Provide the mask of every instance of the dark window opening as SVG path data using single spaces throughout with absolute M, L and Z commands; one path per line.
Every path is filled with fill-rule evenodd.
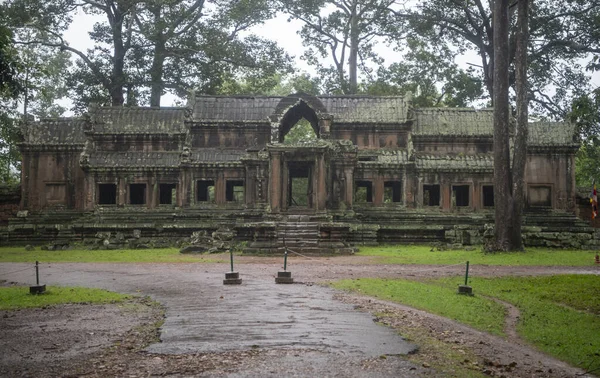
M 288 206 L 293 207 L 312 207 L 312 180 L 310 179 L 312 175 L 312 164 L 304 162 L 291 162 L 288 167 L 289 180 L 288 185 Z
M 389 181 L 384 183 L 384 203 L 398 202 L 402 202 L 401 193 L 401 182 L 397 181 Z
M 360 203 L 364 203 L 373 202 L 372 189 L 372 181 L 357 181 L 355 189 L 355 202 Z
M 469 185 L 457 185 L 452 187 L 453 193 L 454 205 L 458 207 L 464 207 L 469 206 Z
M 214 180 L 198 180 L 197 183 L 197 202 L 214 202 L 215 200 L 214 192 L 215 186 Z
M 226 181 L 226 201 L 240 202 L 244 202 L 244 182 L 240 180 L 235 180 L 231 181 Z
M 359 156 L 358 159 L 358 161 L 365 162 L 373 161 L 377 161 L 377 156 Z
M 142 205 L 146 203 L 146 184 L 130 184 L 129 189 L 129 199 L 130 199 L 129 203 L 133 205 Z
M 486 207 L 493 207 L 494 205 L 494 193 L 493 186 L 489 185 L 484 185 L 482 188 L 483 202 L 483 206 Z
M 175 203 L 176 201 L 176 184 L 160 184 L 159 187 L 159 204 L 162 205 L 170 205 Z
M 117 203 L 117 184 L 98 184 L 98 204 L 103 205 L 113 205 Z
M 533 207 L 552 207 L 551 194 L 551 186 L 529 186 L 528 191 L 529 205 Z
M 440 206 L 440 185 L 423 185 L 423 206 Z

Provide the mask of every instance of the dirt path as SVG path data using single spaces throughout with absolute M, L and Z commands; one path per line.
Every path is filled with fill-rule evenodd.
M 488 375 L 518 377 L 572 377 L 583 372 L 536 351 L 519 340 L 514 329 L 518 315 L 510 306 L 507 324 L 507 339 L 492 336 L 442 318 L 403 306 L 362 297 L 337 293 L 313 283 L 343 278 L 374 277 L 405 278 L 423 278 L 462 274 L 463 267 L 364 265 L 346 262 L 349 258 L 291 259 L 290 267 L 298 284 L 285 286 L 272 283 L 281 259 L 251 257 L 236 263 L 245 284 L 237 287 L 223 287 L 222 280 L 226 266 L 218 264 L 45 264 L 41 270 L 44 283 L 97 287 L 123 292 L 148 295 L 167 306 L 167 313 L 161 336 L 163 343 L 151 345 L 144 353 L 133 349 L 86 358 L 85 370 L 76 370 L 77 375 L 96 376 L 148 376 L 152 374 L 171 376 L 366 376 L 456 376 L 454 372 L 431 368 L 442 356 L 433 349 L 422 346 L 413 362 L 394 356 L 403 341 L 388 329 L 374 325 L 373 318 L 405 334 L 424 332 L 443 345 L 466 356 L 462 364 L 469 369 Z M 477 266 L 472 268 L 473 276 L 533 275 L 576 273 L 599 274 L 597 267 L 576 268 L 552 267 L 494 267 Z M 32 281 L 27 271 L 0 278 L 28 284 Z M 22 264 L 0 264 L 0 273 L 19 270 L 27 266 Z M 6 325 L 0 316 L 0 327 Z

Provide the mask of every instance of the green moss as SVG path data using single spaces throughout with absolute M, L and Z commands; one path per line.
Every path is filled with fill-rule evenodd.
M 111 303 L 120 303 L 127 299 L 131 298 L 130 296 L 98 289 L 94 289 L 74 287 L 59 287 L 49 286 L 45 293 L 36 295 L 29 294 L 29 287 L 0 287 L 0 310 L 10 310 L 28 308 L 32 308 L 71 303 L 88 303 L 92 304 Z

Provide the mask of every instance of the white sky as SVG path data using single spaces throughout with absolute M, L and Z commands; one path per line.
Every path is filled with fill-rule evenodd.
M 294 57 L 294 63 L 300 73 L 304 71 L 314 76 L 315 70 L 304 61 L 301 57 L 305 49 L 302 45 L 302 41 L 298 33 L 302 26 L 302 22 L 295 20 L 288 22 L 288 17 L 280 14 L 279 16 L 266 22 L 262 25 L 252 28 L 250 32 L 275 41 L 286 50 L 289 55 Z M 86 14 L 80 9 L 79 10 L 66 34 L 65 38 L 71 46 L 84 52 L 93 45 L 88 33 L 92 30 L 94 23 L 103 20 L 101 16 L 94 16 Z M 402 54 L 393 50 L 393 48 L 382 43 L 376 46 L 375 50 L 385 61 L 386 65 L 402 60 Z M 466 68 L 466 63 L 481 64 L 479 56 L 475 53 L 471 53 L 463 56 L 457 57 L 456 63 Z M 161 101 L 161 105 L 166 106 L 173 106 L 176 97 L 172 95 L 164 95 Z M 596 72 L 591 79 L 592 86 L 595 88 L 600 86 L 600 72 Z

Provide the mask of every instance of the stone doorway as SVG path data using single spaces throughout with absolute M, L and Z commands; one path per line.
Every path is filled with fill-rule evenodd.
M 314 164 L 310 162 L 290 162 L 288 165 L 287 206 L 289 211 L 300 210 L 307 210 L 313 208 L 313 176 Z

